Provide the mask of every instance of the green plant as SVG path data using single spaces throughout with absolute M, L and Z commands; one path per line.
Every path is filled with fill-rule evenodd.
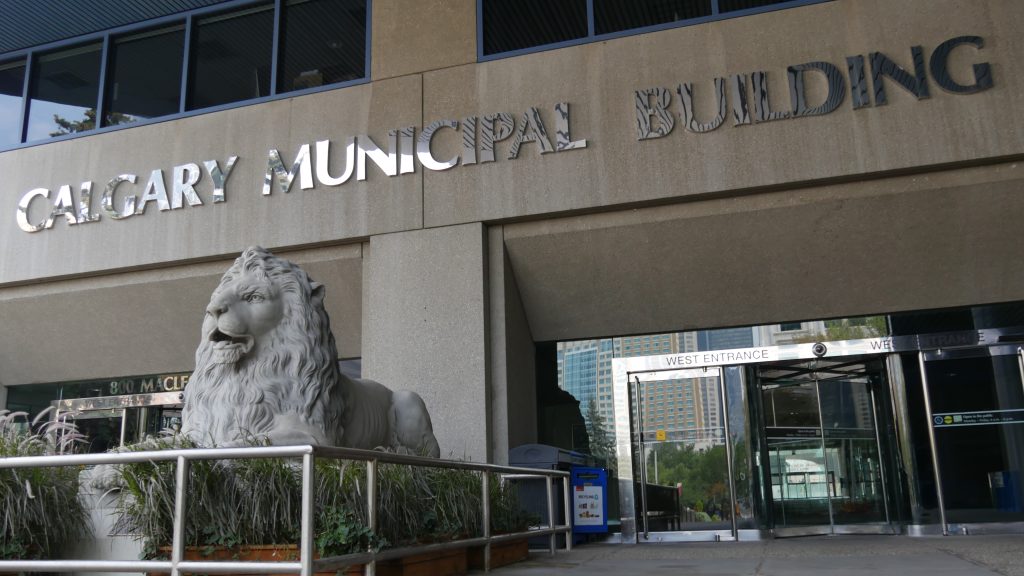
M 185 545 L 189 546 L 216 547 L 293 543 L 299 541 L 301 504 L 301 470 L 295 459 L 263 458 L 232 460 L 196 460 L 190 462 L 186 507 Z M 121 488 L 117 508 L 119 528 L 144 539 L 144 555 L 151 558 L 159 556 L 159 548 L 171 544 L 173 529 L 175 462 L 144 462 L 116 466 Z M 316 515 L 317 538 L 345 523 L 355 532 L 357 526 L 365 526 L 365 507 L 357 498 L 360 467 L 336 461 L 321 460 L 317 462 Z M 186 448 L 196 447 L 191 441 L 177 436 L 166 436 L 128 448 L 139 450 Z M 379 542 L 372 534 L 367 536 L 367 544 Z M 329 543 L 340 534 L 324 537 L 324 543 Z
M 481 484 L 480 473 L 472 471 L 430 467 L 415 468 L 407 465 L 391 464 L 380 464 L 378 478 L 380 529 L 383 536 L 393 543 L 403 545 L 451 540 L 482 534 Z
M 318 553 L 322 557 L 335 556 L 371 550 L 377 551 L 386 545 L 386 541 L 375 534 L 358 518 L 352 510 L 340 508 L 333 508 L 325 511 L 318 519 L 316 545 Z
M 425 474 L 429 501 L 433 504 L 427 518 L 432 522 L 428 526 L 428 531 L 433 533 L 438 539 L 455 539 L 482 534 L 482 488 L 481 473 L 464 470 L 441 468 L 420 469 Z
M 482 535 L 481 472 L 379 463 L 377 477 L 378 531 L 371 531 L 367 525 L 365 462 L 322 459 L 316 461 L 315 539 L 320 555 L 337 555 L 370 549 L 456 539 Z M 300 537 L 301 471 L 295 459 L 247 459 L 227 461 L 191 461 L 186 512 L 185 543 L 191 547 L 296 543 Z M 155 557 L 160 546 L 170 545 L 173 528 L 175 467 L 173 462 L 147 462 L 117 466 L 123 488 L 118 507 L 121 528 L 146 538 L 145 555 Z M 490 492 L 493 530 L 507 532 L 525 529 L 530 518 L 519 509 L 515 486 L 505 486 L 492 476 Z M 138 449 L 189 448 L 194 444 L 177 437 L 168 436 L 142 444 Z
M 514 483 L 504 482 L 496 475 L 492 474 L 489 483 L 490 514 L 492 534 L 500 534 L 520 532 L 527 530 L 531 525 L 539 524 L 541 519 L 538 515 L 524 511 L 520 504 L 518 486 Z
M 0 559 L 52 558 L 91 531 L 88 513 L 79 498 L 79 469 L 75 467 L 48 467 L 40 468 L 0 469 Z M 72 423 L 49 420 L 53 410 L 46 409 L 29 422 L 26 413 L 0 410 L 0 457 L 36 456 L 71 453 L 83 438 Z

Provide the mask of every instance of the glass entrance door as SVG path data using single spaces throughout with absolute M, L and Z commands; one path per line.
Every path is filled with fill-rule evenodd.
M 79 431 L 84 437 L 86 442 L 85 451 L 89 453 L 101 453 L 122 446 L 124 442 L 126 420 L 125 415 L 125 410 L 121 409 L 97 410 L 73 414 L 65 417 L 75 423 Z
M 882 364 L 879 359 L 844 359 L 839 361 L 818 360 L 758 366 L 758 373 L 762 394 L 772 517 L 775 533 L 780 536 L 850 532 L 890 532 L 887 488 L 877 421 L 878 405 L 875 391 L 884 384 Z
M 969 526 L 975 523 L 1024 523 L 1024 412 L 1024 352 L 1018 344 L 921 352 L 920 356 L 926 394 L 926 406 L 930 405 L 929 415 L 934 464 L 944 531 L 962 532 L 972 530 Z
M 181 392 L 156 393 L 66 399 L 52 402 L 58 409 L 58 418 L 73 421 L 86 439 L 88 452 L 97 453 L 140 441 L 146 437 L 158 435 L 163 431 L 181 429 Z
M 637 529 L 640 540 L 664 540 L 666 531 L 677 533 L 669 539 L 731 539 L 733 534 L 734 489 L 730 480 L 732 449 L 727 443 L 728 423 L 720 368 L 681 371 L 634 380 L 630 396 L 634 412 L 634 458 Z

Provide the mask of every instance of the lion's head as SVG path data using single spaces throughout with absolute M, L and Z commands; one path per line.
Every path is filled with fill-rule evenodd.
M 224 444 L 237 441 L 244 435 L 259 436 L 270 431 L 276 418 L 283 416 L 296 417 L 323 432 L 322 441 L 337 444 L 340 430 L 341 401 L 336 347 L 323 301 L 324 289 L 295 264 L 277 257 L 261 247 L 252 247 L 244 251 L 222 278 L 207 307 L 200 342 L 196 352 L 196 367 L 187 389 L 183 412 L 183 431 L 201 443 Z

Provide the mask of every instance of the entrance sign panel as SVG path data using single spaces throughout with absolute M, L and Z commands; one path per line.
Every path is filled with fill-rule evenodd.
M 1024 424 L 1024 409 L 1013 409 L 1009 410 L 1001 410 L 943 414 L 935 414 L 932 419 L 934 427 L 941 428 L 963 426 L 1000 425 L 1019 424 Z
M 626 373 L 641 372 L 646 373 L 642 379 L 647 381 L 657 379 L 656 373 L 662 371 L 677 371 L 689 368 L 713 368 L 725 365 L 739 365 L 778 360 L 780 347 L 774 346 L 761 347 L 714 351 L 618 358 L 613 360 L 613 374 L 618 378 L 621 374 L 624 378 Z M 709 374 L 705 373 L 681 373 L 681 377 L 701 377 Z

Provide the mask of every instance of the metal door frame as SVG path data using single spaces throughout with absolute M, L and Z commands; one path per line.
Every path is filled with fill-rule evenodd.
M 731 529 L 726 531 L 720 529 L 660 531 L 658 541 L 691 541 L 698 540 L 731 541 L 740 539 L 736 514 L 736 495 L 733 450 L 730 439 L 731 435 L 728 419 L 729 407 L 725 386 L 725 366 L 703 366 L 699 368 L 670 371 L 642 372 L 632 373 L 632 393 L 628 395 L 629 415 L 633 414 L 633 398 L 637 399 L 635 406 L 636 421 L 631 424 L 631 432 L 635 436 L 640 465 L 639 478 L 640 485 L 645 487 L 647 483 L 646 446 L 643 433 L 644 413 L 641 391 L 641 383 L 677 379 L 693 379 L 715 377 L 717 380 L 723 420 L 722 428 L 726 450 Z M 642 489 L 639 496 L 641 517 L 636 536 L 638 541 L 642 535 L 644 541 L 650 540 L 646 489 Z M 653 374 L 656 377 L 640 380 L 640 373 Z
M 131 439 L 126 438 L 126 434 L 128 422 L 128 410 L 136 408 L 165 407 L 181 406 L 183 402 L 183 392 L 178 391 L 149 393 L 53 400 L 50 404 L 55 407 L 54 419 L 68 418 L 111 417 L 121 417 L 119 444 L 122 448 Z M 144 409 L 139 415 L 138 430 L 144 429 L 146 422 L 146 413 Z M 94 416 L 97 414 L 105 414 L 102 416 Z
M 612 360 L 614 420 L 621 521 L 620 540 L 624 542 L 638 542 L 642 533 L 635 516 L 635 506 L 633 458 L 633 429 L 630 389 L 635 375 L 657 373 L 663 374 L 696 368 L 720 368 L 794 360 L 805 360 L 851 356 L 885 356 L 911 345 L 917 350 L 919 337 L 885 337 L 852 340 L 765 346 L 737 349 L 616 358 Z M 734 527 L 732 531 L 712 531 L 711 535 L 704 533 L 683 533 L 677 538 L 688 539 L 760 539 L 760 530 L 738 530 Z M 870 528 L 873 533 L 885 533 L 896 532 L 891 523 L 881 527 Z M 835 532 L 859 532 L 871 525 L 849 525 L 856 527 Z M 730 494 L 735 506 L 735 480 L 730 474 Z M 728 396 L 723 393 L 723 409 L 728 410 Z M 724 386 L 724 378 L 720 377 L 720 386 Z M 732 443 L 726 442 L 730 453 Z M 665 374 L 660 379 L 669 379 Z
M 782 361 L 862 355 L 884 356 L 893 409 L 893 424 L 898 436 L 899 461 L 907 473 L 913 474 L 916 470 L 908 460 L 907 447 L 911 441 L 908 424 L 906 398 L 901 396 L 904 375 L 893 371 L 902 366 L 898 353 L 919 353 L 919 363 L 923 357 L 920 352 L 924 351 L 1004 345 L 1017 347 L 1023 382 L 1024 375 L 1024 345 L 1024 327 L 1003 328 L 934 333 L 800 344 L 766 346 L 738 349 L 617 358 L 612 361 L 614 417 L 618 478 L 620 478 L 621 542 L 637 542 L 637 522 L 635 517 L 631 436 L 632 426 L 629 402 L 629 383 L 633 374 L 664 372 L 689 368 L 748 365 Z M 976 532 L 1006 529 L 1024 532 L 1024 522 L 1006 528 L 995 523 L 967 528 Z M 908 488 L 912 502 L 917 497 L 911 484 Z M 944 518 L 942 528 L 945 533 L 952 533 Z M 916 532 L 916 526 L 910 526 L 910 532 Z M 925 405 L 930 418 L 930 405 Z M 879 427 L 876 417 L 876 434 Z
M 985 350 L 991 357 L 991 351 L 995 348 L 1006 348 L 1009 354 L 1001 354 L 1007 356 L 1011 355 L 1016 356 L 1022 388 L 1024 388 L 1024 346 L 1014 343 L 1014 339 L 1004 340 L 1004 330 L 983 330 L 977 332 L 978 338 L 977 342 L 960 345 L 920 347 L 918 351 L 918 365 L 925 408 L 930 452 L 939 511 L 941 532 L 943 536 L 958 534 L 963 535 L 989 533 L 1024 533 L 1024 522 L 990 522 L 949 524 L 945 502 L 943 480 L 940 468 L 937 441 L 933 420 L 933 412 L 926 368 L 926 363 L 941 361 L 941 359 L 927 359 L 928 354 L 941 354 L 943 350 Z

